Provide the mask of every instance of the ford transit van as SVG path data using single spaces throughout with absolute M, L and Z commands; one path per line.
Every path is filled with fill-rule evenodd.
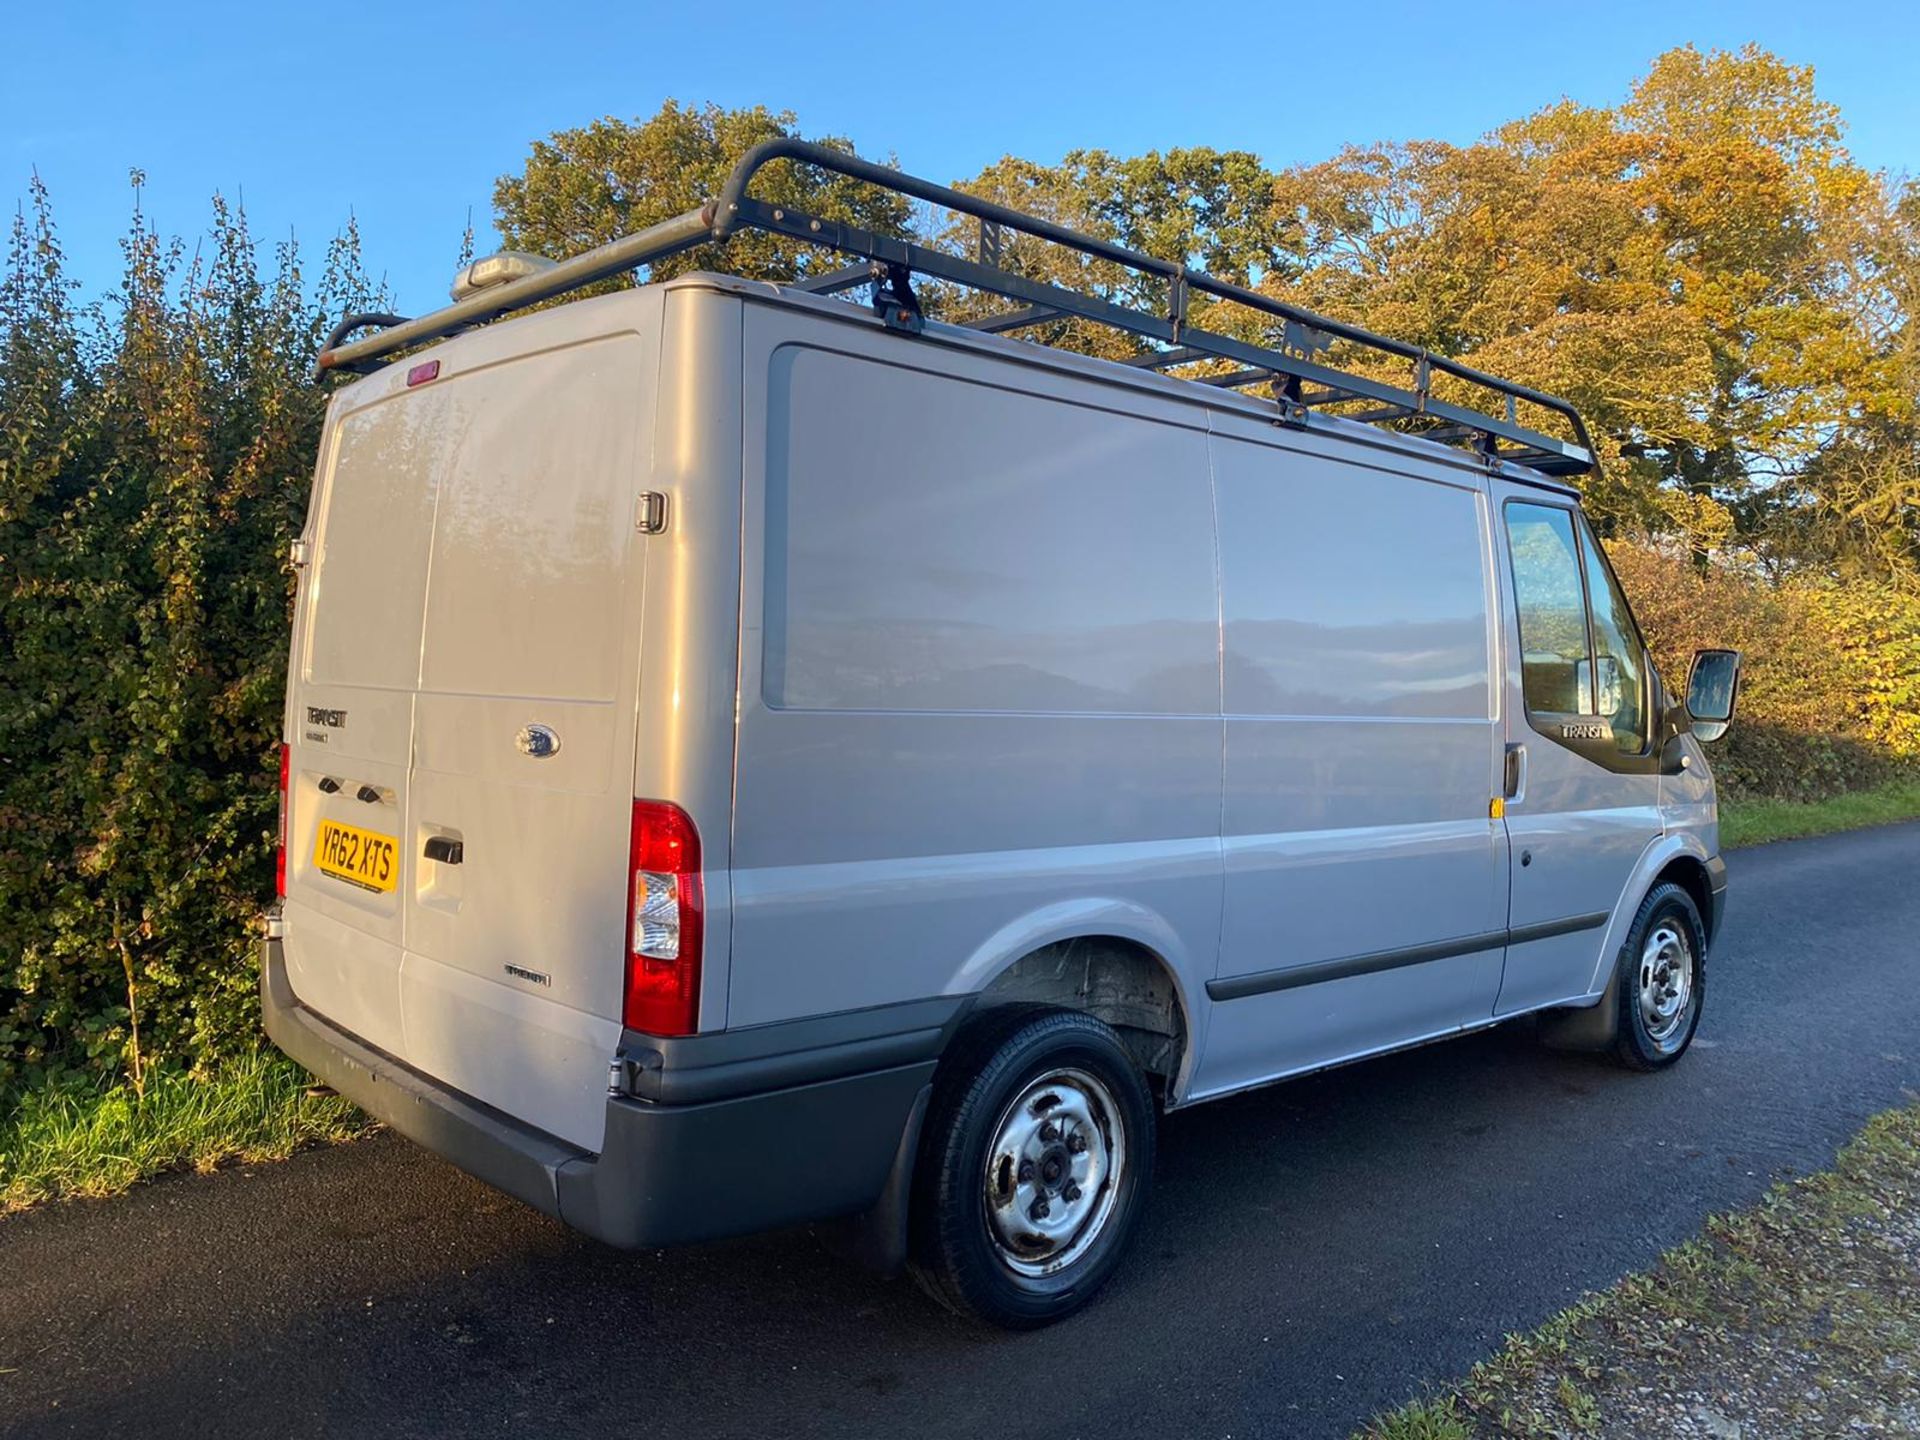
M 473 266 L 449 309 L 417 321 L 356 316 L 321 359 L 359 377 L 332 394 L 298 566 L 283 762 L 282 893 L 262 950 L 264 1021 L 276 1044 L 377 1117 L 477 1176 L 611 1245 L 658 1246 L 842 1216 L 871 1257 L 913 1268 L 952 1307 L 1009 1326 L 1044 1324 L 1083 1304 L 1117 1264 L 1149 1194 L 1158 1114 L 1303 1073 L 1536 1014 L 1548 1036 L 1650 1070 L 1678 1060 L 1698 1026 L 1726 882 L 1704 749 L 1732 716 L 1739 657 L 1703 651 L 1683 701 L 1667 693 L 1571 481 L 1593 464 L 1577 414 L 1561 402 L 1191 272 L 832 152 L 776 141 L 702 210 L 559 265 L 508 255 Z M 1164 281 L 1165 309 L 1132 310 L 943 249 L 771 209 L 750 195 L 753 171 L 773 157 L 824 165 Z M 703 272 L 498 318 L 749 226 L 816 243 L 856 262 L 778 285 Z M 1136 335 L 1137 364 L 1098 360 L 1019 337 L 1069 315 Z M 1271 322 L 1271 345 L 1206 329 L 1199 299 L 1244 305 Z M 1404 383 L 1342 356 L 1405 361 Z

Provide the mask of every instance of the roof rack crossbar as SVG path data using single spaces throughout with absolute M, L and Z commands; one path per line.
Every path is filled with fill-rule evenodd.
M 1237 389 L 1252 385 L 1279 381 L 1282 377 L 1268 367 L 1258 367 L 1217 374 L 1193 377 L 1200 383 L 1223 389 Z
M 1063 313 L 1053 307 L 1034 305 L 1011 312 L 986 316 L 962 322 L 964 327 L 986 333 L 996 334 L 1064 318 Z
M 847 266 L 821 275 L 794 282 L 791 288 L 815 295 L 832 295 L 873 282 L 875 278 L 872 262 L 864 261 L 858 264 Z
M 913 272 L 1098 322 L 1149 339 L 1170 343 L 1175 339 L 1173 322 L 1085 293 L 1035 280 L 914 242 L 884 235 L 850 224 L 810 216 L 786 207 L 774 207 L 749 199 L 740 202 L 742 218 L 757 228 L 904 266 Z
M 1386 421 L 1419 414 L 1450 422 L 1465 435 L 1510 441 L 1515 448 L 1491 453 L 1553 473 L 1580 473 L 1594 469 L 1593 447 L 1582 418 L 1571 403 L 1409 344 L 1304 310 L 1274 297 L 827 147 L 784 137 L 755 146 L 736 165 L 716 198 L 707 205 L 563 261 L 552 269 L 478 293 L 421 319 L 400 323 L 345 345 L 338 331 L 320 357 L 318 371 L 352 368 L 620 273 L 647 266 L 700 243 L 723 242 L 743 227 L 786 236 L 868 262 L 797 282 L 795 288 L 825 294 L 851 289 L 871 277 L 874 264 L 894 267 L 1019 302 L 1024 309 L 971 322 L 971 328 L 988 333 L 1074 316 L 1130 333 L 1150 346 L 1127 363 L 1159 371 L 1200 360 L 1228 360 L 1282 384 L 1290 414 L 1345 400 L 1372 400 L 1378 408 L 1361 414 Z M 983 226 L 978 259 L 759 201 L 747 193 L 758 171 L 778 159 L 804 163 L 972 218 Z M 1166 311 L 1154 314 L 1089 293 L 1030 279 L 1001 268 L 1006 231 L 1032 236 L 1165 282 Z M 1283 345 L 1270 347 L 1207 331 L 1190 323 L 1193 296 L 1228 302 L 1282 322 Z M 1411 363 L 1411 385 L 1397 385 L 1306 357 L 1335 341 Z M 1431 377 L 1437 372 L 1499 397 L 1498 415 L 1433 397 Z M 1523 402 L 1564 419 L 1577 443 L 1570 444 L 1519 424 L 1517 406 Z M 1308 400 L 1300 390 L 1302 380 L 1323 387 Z M 1231 376 L 1198 377 L 1220 385 Z
M 1410 405 L 1391 404 L 1368 410 L 1349 412 L 1338 412 L 1343 418 L 1362 423 L 1377 423 L 1405 419 L 1419 412 Z M 1361 398 L 1349 395 L 1329 398 L 1325 403 L 1330 403 L 1335 400 Z
M 1210 352 L 1183 345 L 1164 351 L 1151 351 L 1141 355 L 1127 358 L 1123 363 L 1140 368 L 1163 370 L 1199 361 L 1219 358 Z

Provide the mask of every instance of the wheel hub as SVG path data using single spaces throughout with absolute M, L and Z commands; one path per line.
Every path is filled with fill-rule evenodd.
M 987 1152 L 985 1195 L 989 1233 L 1000 1262 L 1019 1274 L 1032 1277 L 1054 1273 L 1086 1252 L 1111 1217 L 1126 1159 L 1125 1140 L 1113 1094 L 1096 1076 L 1074 1068 L 1048 1072 L 1027 1086 L 1004 1111 Z
M 1651 1040 L 1663 1046 L 1675 1040 L 1687 1022 L 1694 986 L 1695 959 L 1690 942 L 1677 924 L 1668 920 L 1655 927 L 1645 941 L 1639 963 L 1637 998 L 1641 1019 Z
M 1039 1178 L 1044 1188 L 1050 1193 L 1057 1193 L 1062 1187 L 1070 1168 L 1070 1162 L 1064 1146 L 1054 1146 L 1045 1153 L 1040 1164 Z

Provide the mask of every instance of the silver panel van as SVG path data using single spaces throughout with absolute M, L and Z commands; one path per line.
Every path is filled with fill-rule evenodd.
M 1726 884 L 1704 751 L 1732 716 L 1739 657 L 1703 651 L 1683 702 L 1668 696 L 1569 479 L 1592 463 L 1570 406 L 1227 285 L 840 155 L 777 141 L 703 210 L 557 266 L 508 254 L 473 266 L 449 309 L 419 321 L 356 316 L 321 360 L 364 375 L 332 396 L 298 568 L 283 759 L 282 894 L 263 941 L 264 1024 L 278 1046 L 382 1120 L 485 1180 L 611 1245 L 654 1246 L 833 1218 L 881 1265 L 910 1264 L 938 1299 L 994 1323 L 1030 1327 L 1070 1313 L 1114 1270 L 1148 1197 L 1158 1113 L 1367 1056 L 1535 1014 L 1547 1037 L 1651 1070 L 1677 1060 L 1697 1027 Z M 826 165 L 1164 280 L 1164 312 L 1038 283 L 977 259 L 771 209 L 750 196 L 752 172 L 771 157 Z M 813 240 L 857 261 L 783 286 L 701 273 L 481 323 L 747 225 Z M 1140 364 L 1105 362 L 1015 337 L 1068 314 L 1136 333 Z M 1251 307 L 1287 334 L 1270 347 L 1204 328 L 1194 295 Z M 968 286 L 1001 306 L 942 324 L 914 285 Z M 1407 385 L 1337 368 L 1324 341 L 1406 359 Z M 1523 406 L 1572 418 L 1573 443 L 1522 425 Z

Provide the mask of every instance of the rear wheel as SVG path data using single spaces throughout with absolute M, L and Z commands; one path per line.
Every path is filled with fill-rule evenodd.
M 1697 906 L 1683 886 L 1666 882 L 1654 888 L 1643 901 L 1619 958 L 1616 1001 L 1619 1011 L 1615 1050 L 1619 1059 L 1632 1069 L 1653 1070 L 1672 1064 L 1688 1048 L 1697 1029 L 1704 1001 L 1706 934 Z
M 988 1012 L 957 1039 L 935 1082 L 916 1178 L 913 1212 L 913 1262 L 916 1275 L 935 1298 L 962 1313 L 1010 1328 L 1032 1328 L 1060 1319 L 1086 1303 L 1117 1267 L 1147 1197 L 1153 1160 L 1155 1112 L 1145 1081 L 1120 1038 L 1104 1023 L 1082 1012 L 1010 1006 Z

